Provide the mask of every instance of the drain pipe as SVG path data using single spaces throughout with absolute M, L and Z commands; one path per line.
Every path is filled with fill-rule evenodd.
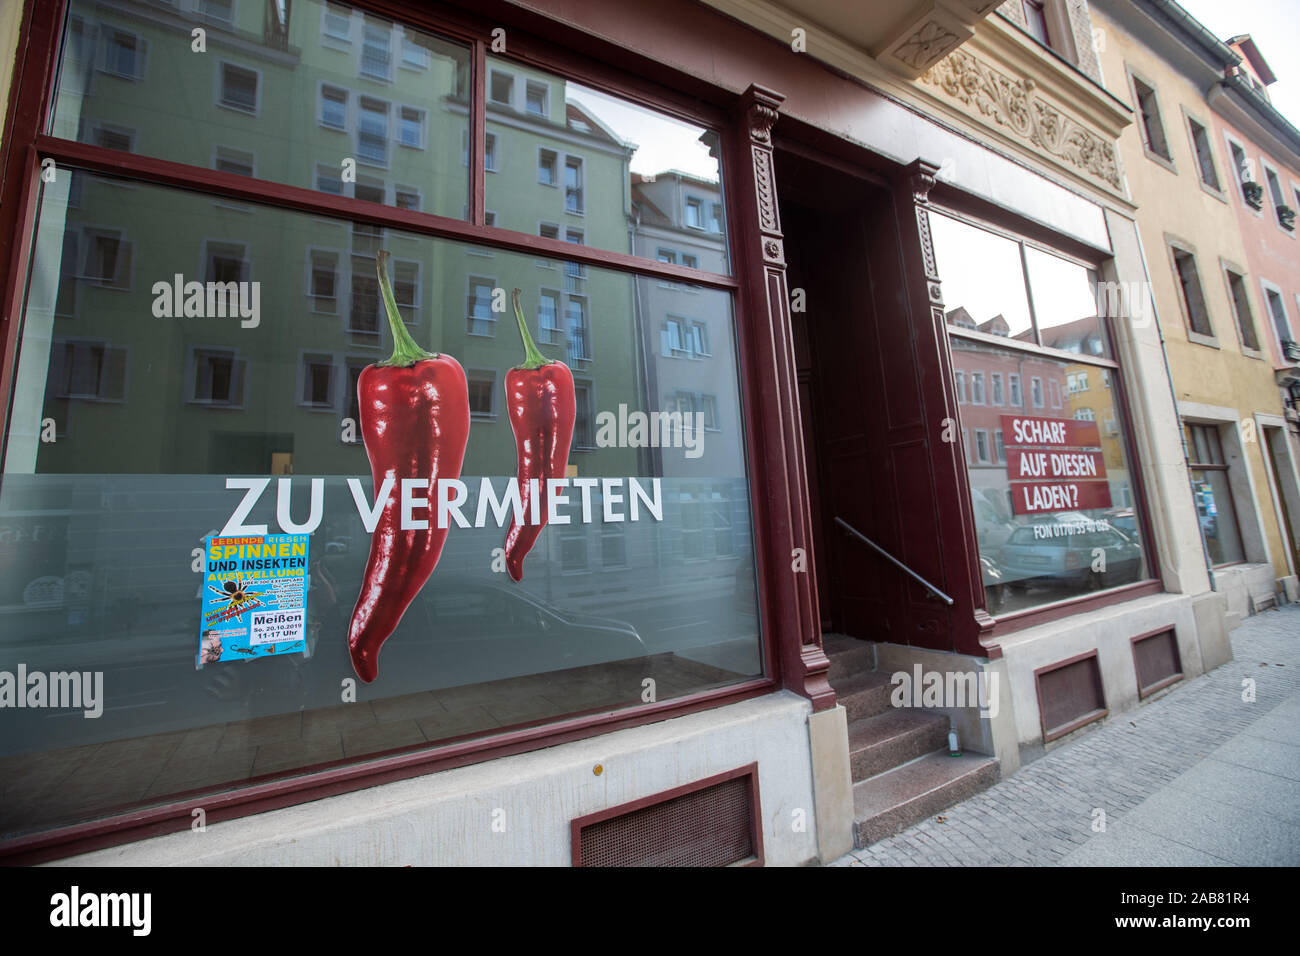
M 1166 345 L 1158 315 L 1149 267 L 1140 231 L 1134 221 L 1135 236 L 1148 290 L 1148 304 L 1151 309 L 1161 349 L 1165 373 L 1176 416 L 1178 416 L 1178 399 L 1169 364 Z M 1192 493 L 1195 509 L 1195 489 L 1193 485 L 1186 436 L 1180 417 L 1178 430 L 1185 468 L 1188 476 L 1189 489 Z M 1218 591 L 1212 565 L 1204 535 L 1201 530 L 1198 516 L 1197 527 L 1207 574 L 1212 591 Z

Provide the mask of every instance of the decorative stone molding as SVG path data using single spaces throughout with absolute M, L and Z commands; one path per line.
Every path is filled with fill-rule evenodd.
M 1036 92 L 1037 84 L 1030 78 L 1016 79 L 992 67 L 966 51 L 956 51 L 936 64 L 920 77 L 921 83 L 936 87 L 946 95 L 975 110 L 983 117 L 1036 147 L 1117 191 L 1122 189 L 1115 144 L 1066 115 L 1042 99 Z
M 932 0 L 889 39 L 872 52 L 881 63 L 913 80 L 974 35 L 972 20 L 979 22 L 968 5 L 945 5 L 955 0 Z

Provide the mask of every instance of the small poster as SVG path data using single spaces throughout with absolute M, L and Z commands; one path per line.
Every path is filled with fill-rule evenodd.
M 305 632 L 309 535 L 279 534 L 272 535 L 207 538 L 198 665 L 306 651 Z
M 1016 515 L 1096 510 L 1112 507 L 1112 503 L 1100 441 L 1097 425 L 1092 421 L 1018 416 L 1001 416 L 1013 510 Z

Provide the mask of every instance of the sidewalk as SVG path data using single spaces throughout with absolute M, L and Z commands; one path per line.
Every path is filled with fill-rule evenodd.
M 990 789 L 891 838 L 841 857 L 829 866 L 941 866 L 992 865 L 1143 866 L 1300 865 L 1300 605 L 1249 617 L 1231 636 L 1235 659 L 1210 673 L 1176 686 L 1151 704 L 1111 717 L 1096 729 L 1051 752 Z M 1247 678 L 1254 681 L 1255 702 L 1242 701 Z

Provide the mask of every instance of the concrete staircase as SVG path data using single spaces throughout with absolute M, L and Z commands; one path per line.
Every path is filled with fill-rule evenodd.
M 918 708 L 894 708 L 890 703 L 891 686 L 888 674 L 875 672 L 875 644 L 829 633 L 822 642 L 830 663 L 829 681 L 847 712 L 851 772 L 854 783 L 854 840 L 858 849 L 892 835 L 983 790 L 1000 778 L 997 760 L 976 753 L 951 758 L 946 745 L 950 719 L 944 713 Z

